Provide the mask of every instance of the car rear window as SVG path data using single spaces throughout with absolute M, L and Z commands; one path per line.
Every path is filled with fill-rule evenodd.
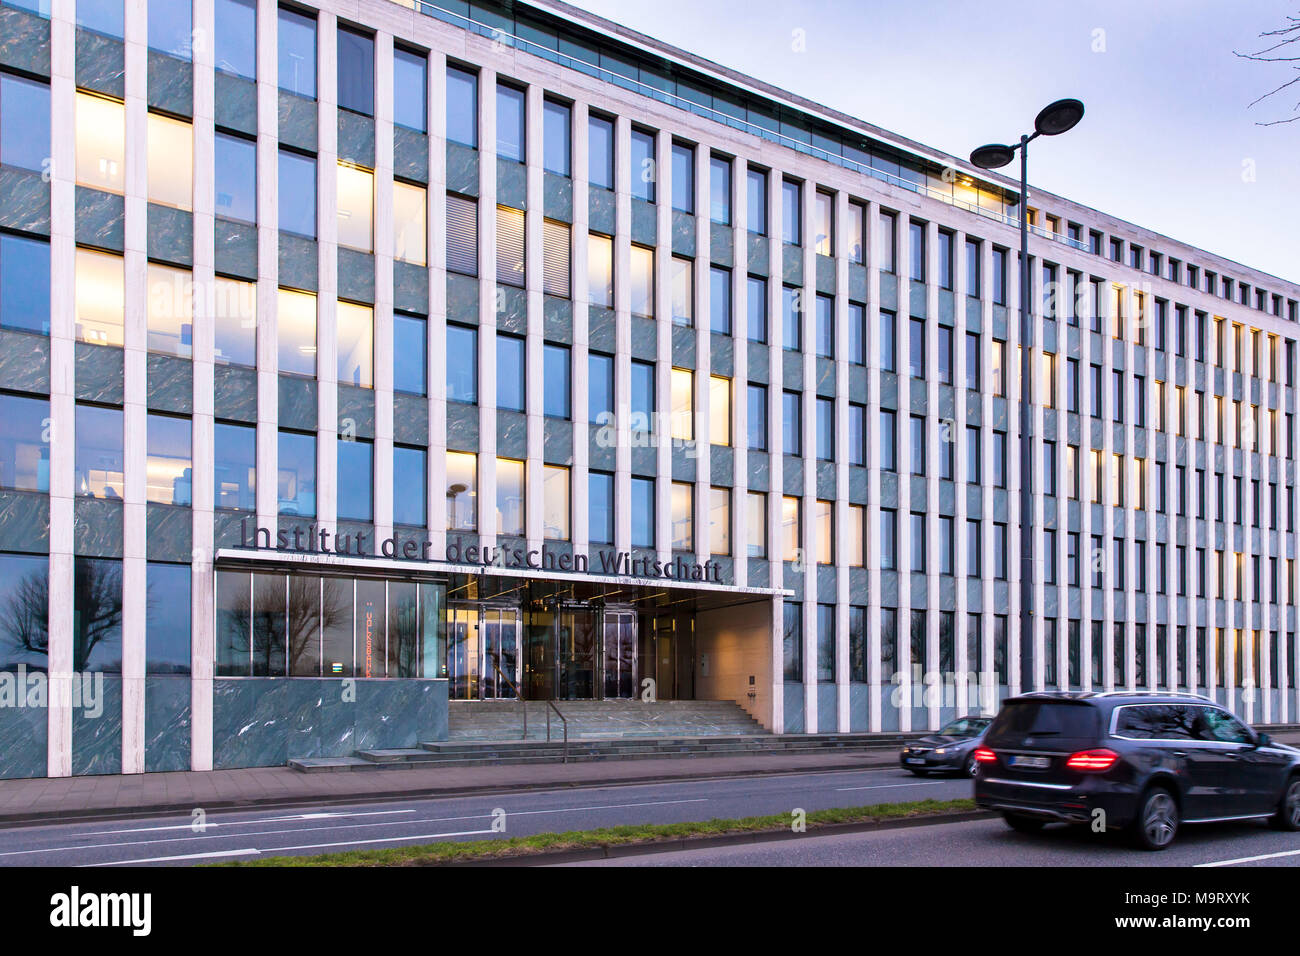
M 1034 745 L 1050 748 L 1058 746 L 1087 746 L 1096 742 L 1100 734 L 1100 718 L 1096 708 L 1087 704 L 1061 701 L 1024 700 L 1006 702 L 986 734 L 985 741 L 989 746 L 1013 747 L 1022 744 L 1026 738 L 1034 737 Z

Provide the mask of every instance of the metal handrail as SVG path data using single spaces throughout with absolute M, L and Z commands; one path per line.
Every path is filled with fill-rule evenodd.
M 501 671 L 497 654 L 488 654 L 489 658 L 498 677 L 507 683 L 515 693 L 517 700 L 521 703 L 523 711 L 523 732 L 522 739 L 527 740 L 527 726 L 528 714 L 527 701 L 517 685 Z M 547 706 L 547 743 L 551 740 L 550 716 L 552 710 L 561 721 L 563 729 L 563 747 L 562 762 L 567 764 L 569 749 L 567 719 L 558 709 L 552 700 L 547 699 L 543 701 Z
M 498 655 L 494 654 L 488 654 L 494 669 L 499 678 L 509 685 L 511 689 L 515 692 L 517 700 L 521 703 L 523 710 L 523 734 L 521 739 L 526 740 L 528 735 L 527 730 L 527 720 L 528 714 L 526 701 L 516 684 L 508 677 L 503 673 L 499 665 Z
M 552 700 L 546 699 L 544 702 L 548 705 L 547 716 L 547 740 L 549 743 L 551 737 L 550 722 L 550 714 L 553 710 L 558 718 L 562 721 L 563 729 L 563 755 L 562 762 L 567 764 L 569 743 L 568 742 L 567 718 L 560 712 Z

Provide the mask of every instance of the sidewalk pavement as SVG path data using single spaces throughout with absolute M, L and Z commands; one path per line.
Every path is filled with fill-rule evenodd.
M 884 770 L 898 766 L 898 750 L 884 747 L 878 751 L 835 751 L 813 754 L 755 754 L 492 766 L 432 766 L 408 769 L 303 773 L 286 767 L 0 780 L 0 825 L 47 824 L 82 819 L 190 813 L 198 807 L 205 811 L 286 807 L 315 807 L 372 800 L 451 796 L 608 785 L 659 783 L 694 779 L 853 770 Z M 1300 747 L 1300 732 L 1288 729 L 1273 734 L 1278 742 Z

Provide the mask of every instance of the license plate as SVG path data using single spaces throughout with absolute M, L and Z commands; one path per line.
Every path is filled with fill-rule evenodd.
M 1021 767 L 1033 769 L 1046 769 L 1050 764 L 1049 759 L 1045 757 L 1014 755 L 1009 758 L 1009 765 L 1013 767 Z
M 913 765 L 919 765 L 924 764 L 924 760 L 920 758 L 907 758 L 906 763 Z

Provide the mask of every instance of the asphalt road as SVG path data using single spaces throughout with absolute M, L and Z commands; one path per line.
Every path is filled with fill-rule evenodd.
M 9 828 L 0 832 L 0 866 L 190 865 L 269 855 L 302 855 L 453 840 L 486 839 L 637 823 L 667 823 L 738 817 L 924 799 L 952 799 L 971 795 L 971 782 L 961 778 L 918 778 L 892 767 L 888 769 L 680 781 L 649 785 L 611 786 L 436 799 L 360 802 L 354 805 L 209 813 L 200 832 L 189 815 Z M 495 810 L 504 810 L 505 833 L 492 830 Z
M 1300 833 L 1275 832 L 1264 823 L 1246 822 L 1185 827 L 1169 849 L 1153 853 L 1130 848 L 1120 834 L 1100 835 L 1063 825 L 1049 826 L 1036 835 L 1017 834 L 998 818 L 901 829 L 828 836 L 814 836 L 754 844 L 618 858 L 585 865 L 636 867 L 659 866 L 911 866 L 1021 866 L 1028 867 L 1099 866 L 1186 867 L 1261 866 L 1294 867 L 1300 864 Z

